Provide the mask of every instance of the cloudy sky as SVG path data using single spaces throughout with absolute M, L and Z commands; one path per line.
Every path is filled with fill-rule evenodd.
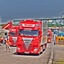
M 64 13 L 64 0 L 0 0 L 0 16 L 4 22 L 5 21 L 12 19 L 21 18 L 45 18 L 56 17 L 61 16 L 62 13 Z

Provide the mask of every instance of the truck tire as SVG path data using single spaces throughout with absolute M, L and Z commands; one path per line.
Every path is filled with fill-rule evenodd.
M 41 48 L 40 53 L 41 55 L 43 52 L 43 47 L 41 45 L 40 50 Z

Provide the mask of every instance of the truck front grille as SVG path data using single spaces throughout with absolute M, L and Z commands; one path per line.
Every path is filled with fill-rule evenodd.
M 23 38 L 24 43 L 26 47 L 27 50 L 30 44 L 33 39 L 34 38 Z
M 12 37 L 12 39 L 14 42 L 15 44 L 17 40 L 17 37 Z

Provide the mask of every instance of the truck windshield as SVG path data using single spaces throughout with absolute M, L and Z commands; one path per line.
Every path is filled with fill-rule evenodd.
M 38 30 L 21 30 L 19 31 L 21 35 L 28 36 L 38 36 L 39 32 Z
M 17 34 L 14 32 L 10 32 L 11 37 L 12 36 L 15 36 Z

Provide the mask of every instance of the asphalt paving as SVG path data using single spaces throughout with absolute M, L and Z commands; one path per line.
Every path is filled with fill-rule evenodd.
M 51 47 L 52 44 L 48 44 L 46 49 L 42 54 L 38 55 L 28 55 L 30 54 L 26 55 L 19 55 L 15 54 L 16 50 L 16 47 L 10 47 L 11 51 L 9 52 L 5 52 L 5 45 L 0 46 L 0 64 L 48 64 L 48 63 L 50 56 L 51 51 L 52 47 L 51 49 L 52 45 Z

